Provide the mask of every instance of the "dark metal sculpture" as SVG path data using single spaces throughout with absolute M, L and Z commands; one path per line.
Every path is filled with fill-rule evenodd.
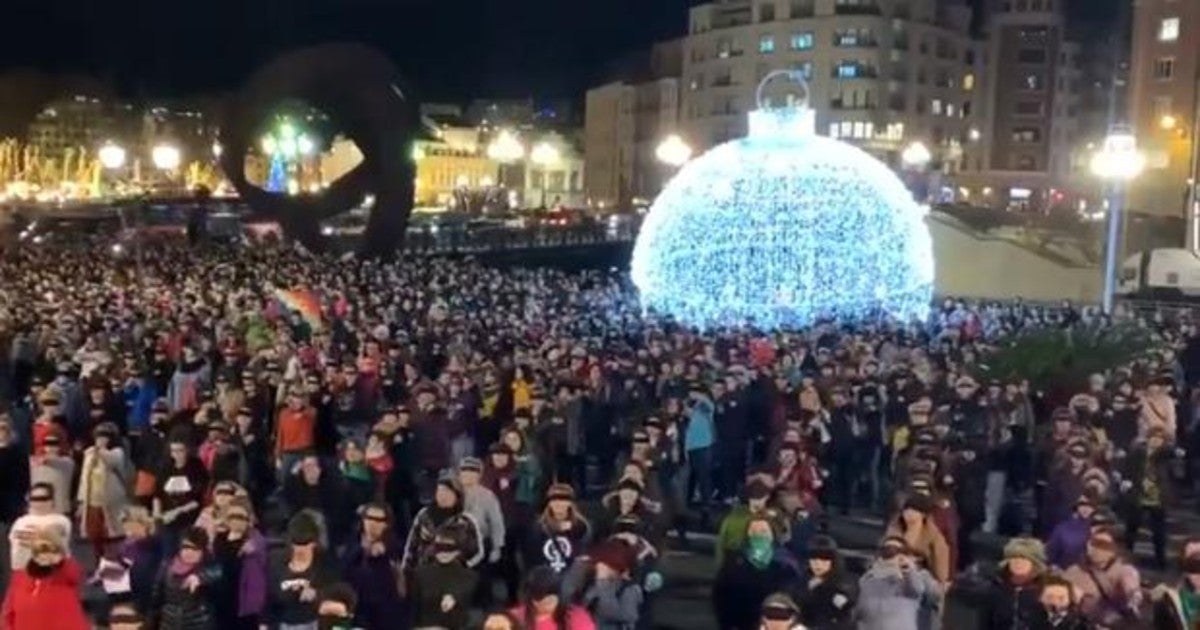
M 313 249 L 321 248 L 320 222 L 358 205 L 369 192 L 375 199 L 359 250 L 366 256 L 391 256 L 400 250 L 413 204 L 415 165 L 411 159 L 411 146 L 420 124 L 415 100 L 403 85 L 392 63 L 378 51 L 358 44 L 327 44 L 293 51 L 263 66 L 249 78 L 238 97 L 231 103 L 221 133 L 222 152 L 221 165 L 230 182 L 252 209 L 278 219 L 286 234 Z M 245 157 L 263 123 L 286 98 L 301 99 L 329 115 L 359 147 L 364 159 L 351 171 L 320 193 L 295 197 L 269 192 L 248 182 L 245 175 Z

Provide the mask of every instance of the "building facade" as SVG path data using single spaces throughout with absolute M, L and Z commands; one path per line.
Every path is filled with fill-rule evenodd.
M 1153 214 L 1187 216 L 1189 180 L 1194 184 L 1197 153 L 1200 149 L 1197 128 L 1200 123 L 1200 3 L 1195 0 L 1134 0 L 1131 60 L 1130 121 L 1140 145 L 1147 155 L 1147 168 L 1130 186 L 1129 203 L 1133 210 Z
M 1011 210 L 1044 212 L 1058 204 L 1069 204 L 1079 166 L 1082 77 L 1079 45 L 1067 38 L 1060 0 L 996 0 L 986 13 L 986 98 L 988 114 L 980 130 L 985 150 L 978 180 L 976 199 L 987 205 Z
M 28 142 L 42 157 L 62 161 L 69 151 L 74 154 L 94 152 L 104 141 L 111 139 L 111 135 L 117 132 L 117 114 L 111 105 L 95 97 L 77 95 L 56 100 L 46 105 L 29 126 L 27 138 Z
M 930 162 L 913 170 L 924 170 L 933 194 L 957 174 L 982 169 L 983 146 L 977 122 L 983 115 L 982 44 L 970 36 L 971 9 L 963 3 L 943 0 L 720 0 L 692 8 L 683 53 L 680 123 L 687 141 L 700 150 L 746 134 L 747 112 L 757 107 L 754 96 L 761 80 L 773 70 L 792 69 L 806 77 L 808 103 L 815 109 L 818 131 L 855 144 L 899 169 L 904 148 L 919 141 L 933 154 Z M 774 106 L 791 97 L 775 89 Z

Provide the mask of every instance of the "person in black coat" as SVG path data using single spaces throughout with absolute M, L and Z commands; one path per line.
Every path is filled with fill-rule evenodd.
M 1073 602 L 1073 589 L 1070 582 L 1058 576 L 1051 575 L 1044 579 L 1041 587 L 1040 600 L 1041 607 L 1028 626 L 1029 630 L 1090 630 L 1090 626 L 1077 609 Z
M 803 624 L 811 630 L 848 630 L 853 628 L 852 615 L 858 591 L 856 582 L 847 576 L 835 541 L 830 536 L 818 535 L 810 541 L 808 565 L 804 577 L 798 583 L 793 596 L 799 606 Z
M 747 525 L 747 543 L 742 553 L 727 556 L 716 577 L 712 594 L 718 626 L 721 630 L 758 630 L 762 604 L 772 593 L 792 591 L 799 576 L 795 565 L 777 547 L 772 523 L 768 519 L 754 518 Z
M 1042 595 L 1046 569 L 1044 550 L 1041 541 L 1031 538 L 1016 538 L 1005 544 L 1004 559 L 1000 565 L 1000 570 L 989 586 L 981 612 L 981 630 L 1008 630 L 1027 627 L 1043 615 Z
M 358 511 L 361 518 L 358 537 L 348 542 L 343 559 L 343 575 L 347 583 L 353 587 L 358 596 L 355 619 L 359 626 L 370 629 L 389 627 L 405 615 L 397 582 L 398 575 L 394 567 L 399 563 L 403 550 L 393 531 L 392 515 L 386 505 L 379 503 L 366 503 Z
M 471 605 L 471 599 L 477 586 L 478 574 L 465 565 L 465 560 L 459 549 L 459 541 L 452 535 L 438 534 L 433 543 L 431 561 L 416 568 L 409 597 L 414 613 L 414 628 L 429 627 L 460 628 L 466 627 Z
M 29 455 L 24 446 L 16 442 L 12 425 L 6 415 L 0 415 L 0 479 L 5 480 L 0 486 L 0 523 L 10 526 L 14 521 L 25 513 L 25 498 L 29 490 L 30 482 Z

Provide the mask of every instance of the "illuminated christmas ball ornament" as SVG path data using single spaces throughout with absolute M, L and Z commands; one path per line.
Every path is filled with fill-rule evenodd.
M 925 222 L 925 210 L 890 168 L 857 147 L 816 134 L 814 112 L 806 106 L 771 109 L 763 106 L 762 87 L 779 73 L 766 76 L 759 90 L 759 109 L 749 114 L 749 136 L 717 146 L 682 167 L 657 198 L 644 221 L 634 247 L 631 270 L 644 307 L 699 327 L 750 325 L 766 328 L 792 328 L 827 319 L 851 322 L 888 317 L 906 321 L 927 316 L 932 296 L 934 273 L 931 238 Z

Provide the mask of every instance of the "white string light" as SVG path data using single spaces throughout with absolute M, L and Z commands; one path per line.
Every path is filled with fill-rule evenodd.
M 750 324 L 767 328 L 803 326 L 827 317 L 853 321 L 886 314 L 904 321 L 927 316 L 934 280 L 932 246 L 923 208 L 914 202 L 909 190 L 887 166 L 854 146 L 814 134 L 812 111 L 802 107 L 751 112 L 749 137 L 725 143 L 684 165 L 656 200 L 642 226 L 634 248 L 631 272 L 644 306 L 700 327 Z

